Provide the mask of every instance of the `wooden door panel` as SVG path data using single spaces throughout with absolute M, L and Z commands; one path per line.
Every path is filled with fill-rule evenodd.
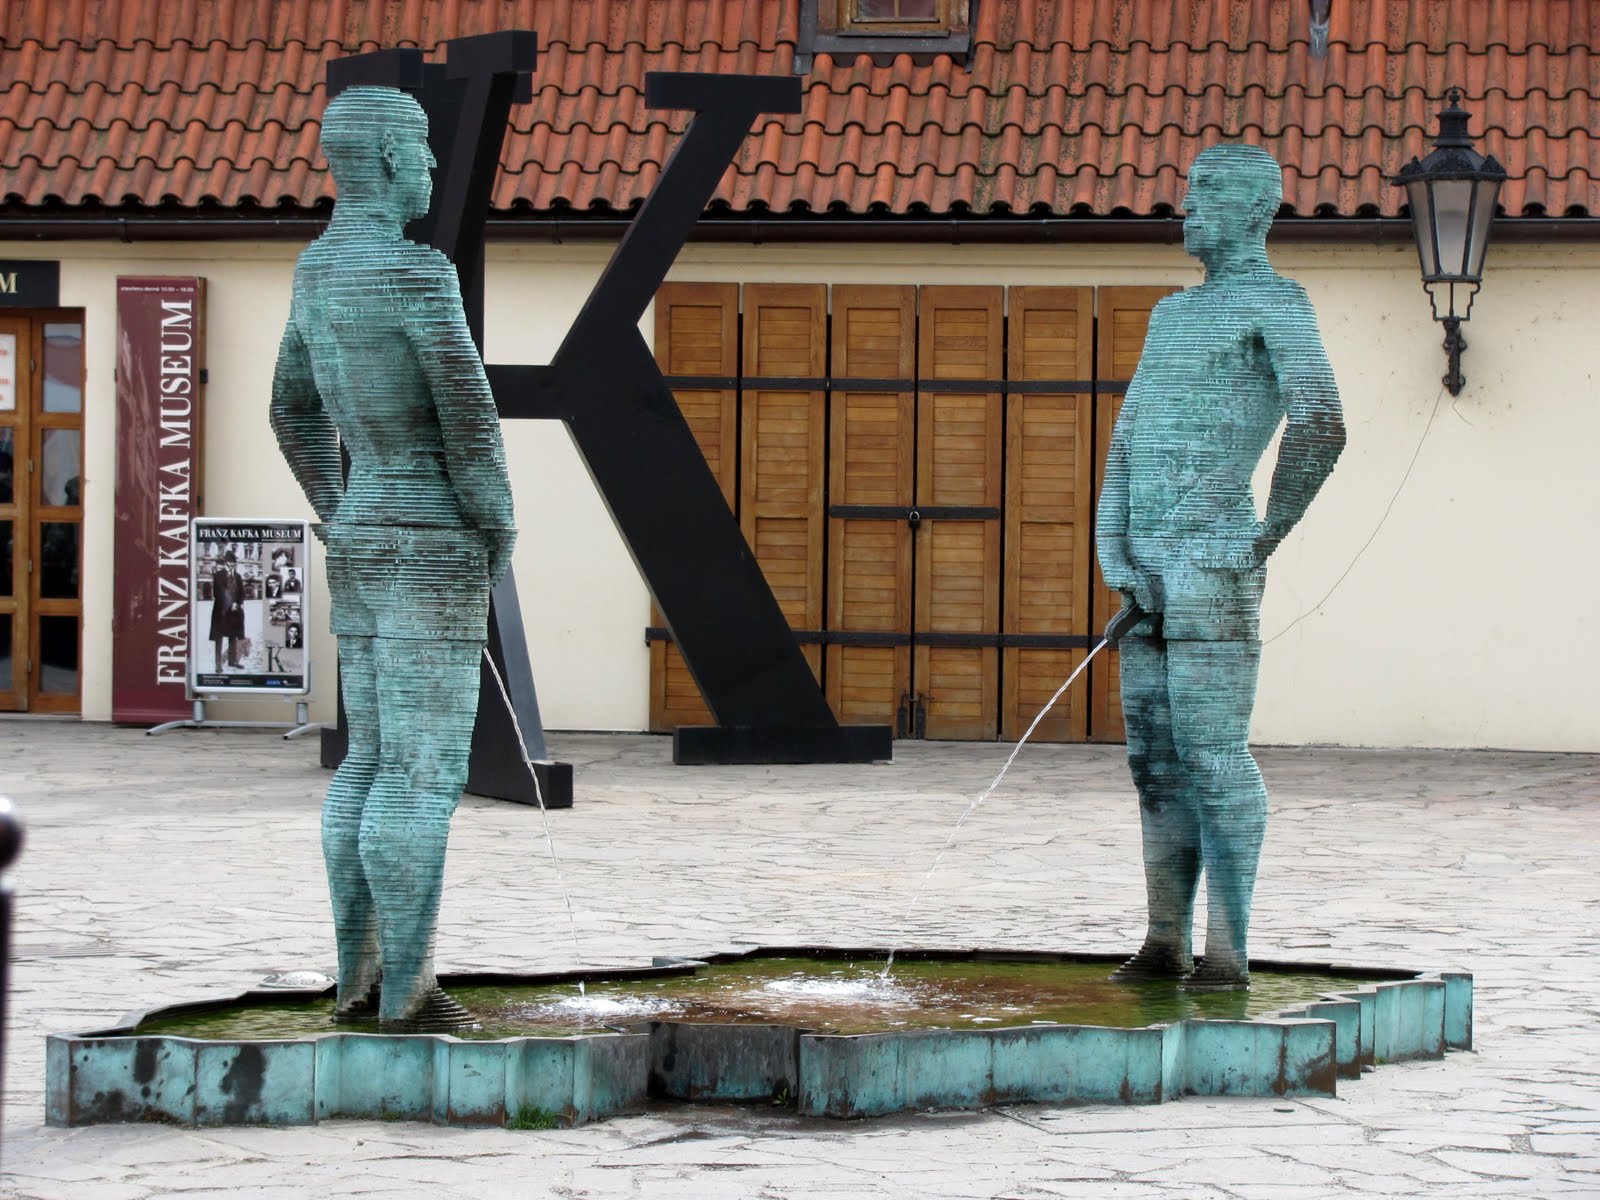
M 897 286 L 840 286 L 833 288 L 832 375 L 840 379 L 905 380 L 904 391 L 834 389 L 831 398 L 829 504 L 909 509 L 914 499 L 915 406 L 912 388 L 915 362 L 915 288 Z M 840 722 L 894 724 L 901 702 L 910 690 L 913 532 L 905 519 L 830 517 L 828 524 L 828 630 L 900 638 L 899 644 L 868 645 L 833 642 L 826 647 L 826 695 Z
M 655 306 L 655 343 L 657 362 L 666 376 L 736 377 L 738 373 L 738 285 L 717 283 L 664 283 L 657 295 Z M 730 506 L 733 510 L 738 446 L 737 393 L 734 388 L 674 387 L 674 396 Z M 704 725 L 712 723 L 711 715 L 680 651 L 668 641 L 651 641 L 649 727 L 652 732 L 669 732 L 678 725 Z M 664 615 L 652 604 L 651 625 L 660 627 L 665 624 Z
M 1003 423 L 999 381 L 1003 373 L 1003 293 L 999 287 L 927 287 L 920 293 L 919 374 L 916 501 L 918 508 L 958 507 L 996 510 L 994 516 L 972 519 L 926 518 L 916 527 L 913 689 L 923 697 L 926 737 L 987 740 L 997 736 L 999 651 L 996 644 L 961 645 L 961 634 L 992 640 L 1000 631 L 1001 525 L 997 515 L 1002 499 Z M 944 388 L 967 381 L 974 385 L 970 391 Z
M 1169 287 L 1106 287 L 1098 290 L 1097 351 L 1097 379 L 1123 385 L 1119 390 L 1104 390 L 1097 393 L 1095 417 L 1095 493 L 1097 497 L 1104 484 L 1105 459 L 1127 382 L 1131 381 L 1141 355 L 1152 309 L 1161 298 L 1181 289 Z M 1125 741 L 1120 697 L 1120 657 L 1109 647 L 1089 669 L 1091 702 L 1089 738 L 1096 741 Z M 1121 606 L 1121 597 L 1106 587 L 1096 559 L 1093 584 L 1092 627 L 1098 633 Z
M 820 388 L 781 385 L 781 378 L 818 379 L 826 375 L 826 289 L 821 285 L 760 284 L 745 287 L 743 375 L 769 381 L 758 387 L 746 386 L 742 395 L 740 513 L 742 530 L 791 628 L 818 631 L 824 618 L 823 549 L 825 536 L 824 485 L 826 422 L 825 392 Z M 820 645 L 803 646 L 804 655 L 820 683 L 822 663 Z
M 1013 391 L 1007 398 L 1005 630 L 1006 634 L 1083 637 L 1090 635 L 1092 551 L 1093 394 L 1086 386 L 1094 375 L 1093 292 L 1087 288 L 1024 287 L 1011 289 L 1008 382 L 1065 385 L 1058 391 Z M 1005 648 L 1002 653 L 1001 738 L 1019 739 L 1054 693 L 1087 654 L 1087 648 Z M 1080 741 L 1088 735 L 1088 681 L 1080 679 L 1038 724 L 1033 740 Z

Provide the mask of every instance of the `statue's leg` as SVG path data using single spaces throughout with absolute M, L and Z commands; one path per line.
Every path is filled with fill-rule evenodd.
M 449 1028 L 471 1023 L 471 1015 L 438 989 L 433 966 L 433 951 L 450 821 L 466 783 L 471 734 L 477 708 L 480 643 L 380 637 L 376 639 L 377 697 L 383 732 L 381 763 L 363 817 L 360 836 L 361 859 L 376 903 L 383 960 L 380 1020 L 387 1025 L 409 1028 Z
M 1198 987 L 1242 987 L 1248 984 L 1247 934 L 1254 888 L 1267 817 L 1267 797 L 1261 774 L 1248 746 L 1249 723 L 1254 703 L 1261 643 L 1252 641 L 1173 641 L 1168 644 L 1174 743 L 1184 767 L 1186 787 L 1198 805 L 1208 902 L 1208 918 L 1204 960 L 1185 983 Z
M 345 696 L 349 736 L 349 750 L 334 776 L 323 807 L 322 840 L 334 916 L 339 966 L 335 1020 L 369 1020 L 377 1016 L 376 991 L 380 973 L 377 927 L 372 898 L 361 861 L 359 840 L 363 811 L 378 768 L 380 742 L 372 637 L 340 636 L 339 641 L 341 681 Z
M 1139 794 L 1149 927 L 1142 948 L 1112 975 L 1119 980 L 1178 979 L 1192 971 L 1192 921 L 1200 868 L 1200 835 L 1197 814 L 1182 787 L 1182 768 L 1174 748 L 1168 692 L 1168 657 L 1165 643 L 1160 639 L 1132 635 L 1121 640 L 1121 692 L 1130 768 Z

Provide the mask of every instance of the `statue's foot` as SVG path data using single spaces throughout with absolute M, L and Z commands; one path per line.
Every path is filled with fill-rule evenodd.
M 381 983 L 375 980 L 365 992 L 360 993 L 347 1000 L 337 1001 L 331 1019 L 336 1023 L 369 1023 L 377 1019 L 379 1010 Z
M 1249 975 L 1247 967 L 1232 962 L 1215 962 L 1203 959 L 1182 981 L 1183 989 L 1194 991 L 1242 991 L 1249 989 Z
M 1136 982 L 1173 981 L 1182 979 L 1193 971 L 1194 963 L 1192 957 L 1172 946 L 1146 943 L 1136 955 L 1126 961 L 1111 974 L 1110 979 L 1117 982 Z
M 436 985 L 410 1013 L 403 1017 L 393 1019 L 385 1018 L 380 1021 L 380 1029 L 384 1032 L 441 1032 L 470 1027 L 478 1023 L 473 1014 L 441 988 Z

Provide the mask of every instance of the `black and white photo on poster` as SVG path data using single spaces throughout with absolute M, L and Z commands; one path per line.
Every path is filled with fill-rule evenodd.
M 308 564 L 309 524 L 303 521 L 197 517 L 192 523 L 191 551 L 194 625 L 190 659 L 191 687 L 196 692 L 239 691 L 303 694 L 310 689 L 305 635 L 306 569 Z

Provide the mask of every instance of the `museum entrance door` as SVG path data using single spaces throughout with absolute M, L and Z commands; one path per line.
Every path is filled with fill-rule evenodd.
M 0 711 L 77 712 L 80 706 L 83 412 L 83 324 L 80 312 L 26 311 L 0 314 Z
M 1085 655 L 1119 601 L 1104 591 L 1093 559 L 1092 514 L 1111 424 L 1143 344 L 1150 308 L 1171 288 L 796 285 L 667 284 L 656 298 L 657 359 L 837 717 L 843 723 L 892 724 L 900 737 L 1015 740 Z M 1061 741 L 1122 739 L 1115 654 L 1103 654 L 1041 724 L 1034 739 Z M 659 730 L 711 720 L 658 612 L 651 622 L 651 728 Z

